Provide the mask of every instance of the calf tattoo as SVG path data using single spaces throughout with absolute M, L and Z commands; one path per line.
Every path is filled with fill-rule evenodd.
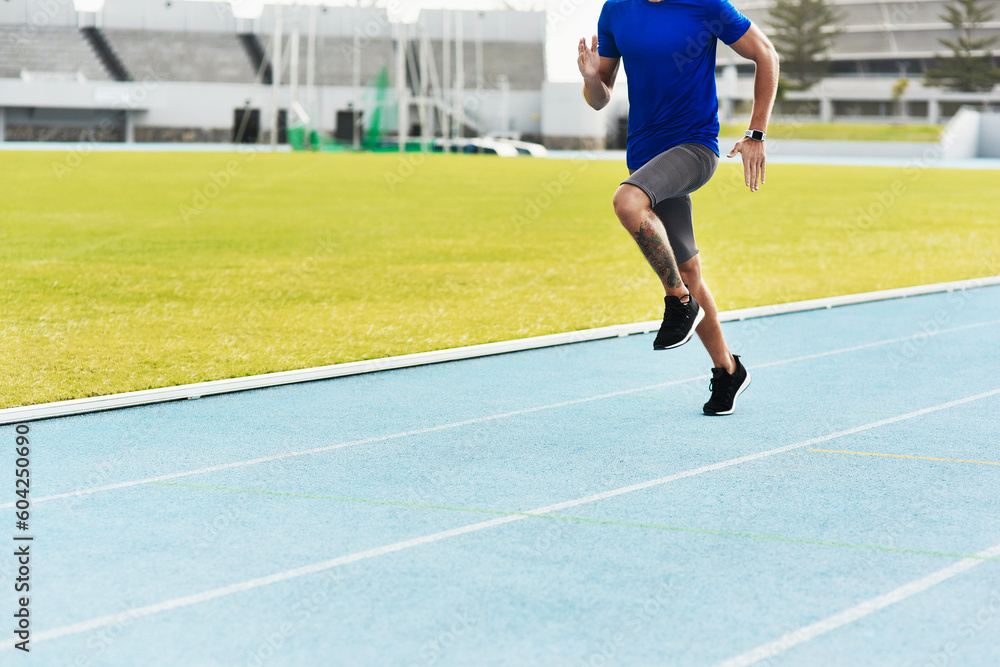
M 670 246 L 665 240 L 662 225 L 656 225 L 648 218 L 643 221 L 634 237 L 640 249 L 653 269 L 664 283 L 671 287 L 681 287 L 682 283 L 674 254 Z

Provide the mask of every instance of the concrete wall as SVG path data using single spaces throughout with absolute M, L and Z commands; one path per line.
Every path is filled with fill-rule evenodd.
M 948 159 L 965 159 L 977 157 L 979 145 L 980 129 L 980 116 L 979 112 L 964 107 L 948 123 L 942 135 L 942 143 L 944 147 L 943 158 Z
M 266 117 L 271 107 L 271 87 L 234 83 L 169 82 L 148 77 L 134 82 L 82 82 L 78 83 L 50 82 L 27 82 L 11 79 L 0 80 L 0 98 L 7 109 L 79 110 L 78 119 L 89 118 L 88 113 L 102 113 L 106 111 L 129 111 L 139 138 L 141 128 L 199 129 L 208 132 L 228 131 L 232 127 L 234 110 L 246 106 L 260 109 Z M 332 131 L 335 126 L 336 111 L 345 109 L 352 103 L 364 109 L 365 90 L 341 86 L 320 86 L 317 91 L 318 121 L 320 130 Z M 508 101 L 511 131 L 535 135 L 541 132 L 541 94 L 531 91 L 510 91 Z M 461 101 L 468 117 L 479 122 L 485 132 L 500 130 L 500 91 L 485 88 L 480 94 L 468 90 Z M 288 88 L 281 87 L 279 97 L 279 108 L 289 108 Z M 389 91 L 388 105 L 394 105 L 394 91 Z M 14 118 L 24 121 L 21 111 L 14 111 Z M 418 120 L 416 114 L 411 112 L 411 122 Z M 13 122 L 8 112 L 7 124 Z M 72 126 L 81 125 L 79 119 Z
M 815 116 L 807 122 L 827 122 L 857 117 L 864 123 L 872 119 L 899 120 L 892 97 L 892 90 L 895 80 L 884 78 L 843 78 L 831 77 L 824 79 L 810 90 L 803 92 L 788 92 L 782 105 L 776 109 L 777 115 L 796 116 Z M 962 105 L 988 105 L 1000 106 L 1000 93 L 960 93 L 924 86 L 920 78 L 913 78 L 901 99 L 910 108 L 919 107 L 924 110 L 920 116 L 908 118 L 912 122 L 939 123 L 951 116 Z M 746 110 L 744 116 L 749 117 L 749 106 L 753 98 L 753 77 L 738 77 L 733 97 Z M 721 95 L 724 89 L 720 80 L 718 87 Z
M 227 128 L 232 125 L 234 109 L 242 105 L 248 99 L 265 114 L 270 107 L 270 91 L 257 86 L 226 85 L 186 83 L 162 84 L 162 89 L 151 96 L 149 112 L 137 121 L 137 126 Z M 347 109 L 350 103 L 364 109 L 365 91 L 346 86 L 323 86 L 318 88 L 318 120 L 322 131 L 334 131 L 337 111 Z M 510 129 L 516 133 L 538 135 L 541 130 L 541 97 L 537 92 L 510 91 L 508 101 Z M 500 92 L 495 90 L 484 90 L 479 96 L 473 90 L 465 93 L 462 103 L 467 117 L 477 122 L 484 133 L 500 131 Z M 395 91 L 389 91 L 390 119 L 395 117 Z M 283 89 L 279 104 L 281 108 L 288 108 L 288 89 Z M 417 111 L 410 112 L 410 123 L 418 121 Z M 395 130 L 394 121 L 387 122 L 387 129 Z M 190 100 L 190 104 L 178 105 L 177 100 Z
M 987 113 L 980 116 L 980 132 L 978 152 L 978 157 L 1000 158 L 1000 113 Z
M 942 145 L 944 149 L 944 158 L 949 159 L 988 158 L 1000 158 L 1000 113 L 985 113 L 969 108 L 963 108 L 949 122 L 942 136 Z
M 125 126 L 123 114 L 114 110 L 98 109 L 46 109 L 11 107 L 4 110 L 6 128 L 4 133 L 6 141 L 77 141 L 87 139 L 95 141 L 122 141 L 125 137 Z
M 606 147 L 606 142 L 611 126 L 615 121 L 616 115 L 624 112 L 622 106 L 613 104 L 600 111 L 596 111 L 588 106 L 582 94 L 582 83 L 544 82 L 542 89 L 542 116 L 541 131 L 545 145 L 554 149 L 573 149 L 598 150 Z

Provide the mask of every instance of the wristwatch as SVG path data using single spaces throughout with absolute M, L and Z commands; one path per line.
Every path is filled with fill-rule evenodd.
M 748 129 L 745 133 L 745 137 L 750 138 L 755 141 L 764 141 L 766 136 L 765 132 L 758 130 Z

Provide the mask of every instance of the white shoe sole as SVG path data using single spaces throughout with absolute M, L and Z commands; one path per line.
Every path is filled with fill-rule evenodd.
M 749 387 L 752 378 L 748 370 L 747 372 L 747 376 L 735 395 L 733 401 L 733 406 L 730 410 L 722 412 L 708 413 L 703 411 L 703 414 L 710 416 L 723 416 L 732 414 L 735 410 L 737 398 Z
M 681 346 L 690 341 L 694 334 L 697 328 L 704 318 L 705 314 L 704 309 L 699 306 L 699 309 L 692 326 L 686 336 L 680 341 L 672 345 L 665 347 L 654 347 L 655 351 L 671 349 Z

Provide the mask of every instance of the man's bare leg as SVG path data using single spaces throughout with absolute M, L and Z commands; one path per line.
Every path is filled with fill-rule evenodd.
M 684 282 L 705 313 L 705 317 L 695 330 L 712 359 L 715 368 L 724 368 L 726 372 L 732 374 L 736 369 L 735 361 L 723 335 L 715 301 L 707 285 L 702 278 L 699 255 L 696 255 L 679 266 L 679 271 Z
M 682 297 L 688 294 L 673 252 L 663 225 L 653 211 L 649 197 L 640 188 L 625 183 L 616 191 L 613 201 L 615 211 L 621 223 L 632 236 L 663 285 L 666 295 L 671 296 Z
M 717 368 L 724 368 L 729 373 L 736 371 L 735 361 L 723 337 L 716 304 L 708 287 L 702 279 L 700 261 L 697 255 L 678 266 L 663 225 L 652 210 L 649 198 L 640 188 L 626 184 L 619 187 L 614 197 L 614 209 L 621 223 L 630 233 L 661 281 L 667 295 L 681 297 L 690 292 L 705 312 L 705 316 L 696 331 Z

